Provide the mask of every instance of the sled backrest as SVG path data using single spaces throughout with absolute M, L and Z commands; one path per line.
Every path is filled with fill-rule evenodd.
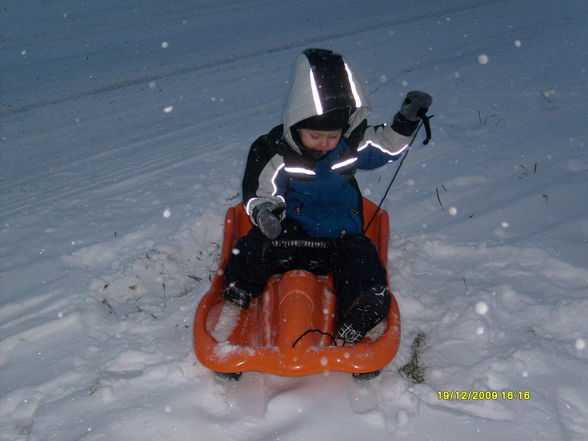
M 368 199 L 363 198 L 363 210 L 364 226 L 368 223 L 376 211 L 377 213 L 375 218 L 365 235 L 376 245 L 381 264 L 385 269 L 387 265 L 387 257 L 389 234 L 389 221 L 387 212 L 381 209 L 377 210 L 377 206 Z M 223 247 L 221 255 L 221 267 L 225 266 L 232 251 L 234 243 L 242 236 L 246 234 L 254 226 L 246 212 L 242 203 L 228 209 L 225 219 L 223 242 Z

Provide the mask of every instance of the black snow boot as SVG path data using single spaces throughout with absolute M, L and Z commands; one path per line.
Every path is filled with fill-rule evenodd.
M 252 298 L 252 295 L 246 291 L 237 287 L 233 284 L 230 284 L 223 292 L 223 297 L 231 302 L 235 305 L 243 309 L 247 309 L 248 308 Z
M 366 334 L 386 317 L 391 304 L 391 296 L 386 286 L 378 285 L 370 288 L 364 293 L 359 295 L 348 310 L 340 317 L 339 321 L 337 334 L 344 342 L 354 344 L 362 340 Z

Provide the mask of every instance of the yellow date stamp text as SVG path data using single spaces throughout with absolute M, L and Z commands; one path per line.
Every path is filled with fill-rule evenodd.
M 531 400 L 531 391 L 516 391 L 504 390 L 500 391 L 490 390 L 449 390 L 447 391 L 438 391 L 437 394 L 439 400 L 448 401 L 466 401 L 489 400 Z

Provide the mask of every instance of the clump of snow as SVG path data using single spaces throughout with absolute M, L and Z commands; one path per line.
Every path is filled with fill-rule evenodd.
M 222 305 L 222 309 L 219 317 L 217 323 L 209 326 L 211 330 L 211 334 L 218 342 L 222 343 L 226 342 L 236 326 L 241 310 L 238 306 L 236 306 L 229 302 L 227 302 Z
M 486 315 L 489 309 L 489 308 L 488 304 L 482 301 L 476 303 L 475 308 L 476 312 L 480 315 Z
M 484 65 L 488 64 L 489 60 L 489 56 L 485 54 L 480 54 L 478 57 L 478 62 L 483 65 Z

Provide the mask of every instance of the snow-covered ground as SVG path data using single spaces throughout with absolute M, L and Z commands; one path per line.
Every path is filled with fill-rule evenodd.
M 3 0 L 1 9 L 0 338 L 0 439 L 9 441 L 326 440 L 588 440 L 588 246 L 588 3 L 584 0 L 483 0 L 327 1 L 61 0 Z M 390 278 L 402 312 L 403 340 L 398 356 L 377 379 L 361 384 L 342 372 L 294 379 L 248 372 L 238 384 L 219 381 L 194 358 L 191 333 L 193 313 L 217 265 L 224 210 L 238 201 L 244 160 L 251 140 L 280 122 L 294 59 L 306 47 L 325 47 L 343 53 L 354 67 L 371 98 L 373 123 L 382 122 L 395 112 L 407 90 L 422 89 L 434 95 L 433 142 L 425 147 L 416 142 L 384 206 L 391 214 Z M 443 400 L 438 391 L 528 391 L 531 399 Z M 391 166 L 358 176 L 365 194 L 378 202 L 395 168 Z M 411 343 L 420 332 L 427 336 L 418 354 L 426 382 L 416 385 L 398 371 L 411 359 Z

